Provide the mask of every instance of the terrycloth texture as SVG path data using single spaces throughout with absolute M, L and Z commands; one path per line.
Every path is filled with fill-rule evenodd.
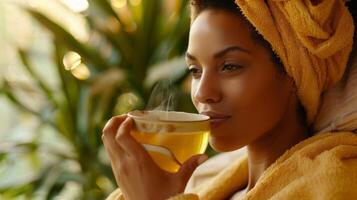
M 346 71 L 343 78 L 333 87 L 323 94 L 321 107 L 314 124 L 314 129 L 319 131 L 314 134 L 324 133 L 332 131 L 352 131 L 357 132 L 357 58 L 357 52 L 355 52 L 351 59 L 349 67 Z M 196 170 L 187 185 L 185 192 L 189 193 L 198 185 L 206 182 L 216 175 L 235 160 L 242 156 L 246 151 L 246 147 L 235 151 L 222 153 L 208 160 Z
M 340 132 L 336 133 L 326 133 L 315 136 L 301 142 L 289 150 L 265 171 L 252 190 L 247 193 L 243 200 L 299 200 L 304 199 L 319 200 L 334 200 L 357 199 L 357 135 L 349 132 Z M 190 191 L 197 194 L 203 200 L 217 200 L 231 197 L 231 188 L 238 190 L 246 185 L 247 179 L 234 186 L 224 178 L 219 177 L 240 176 L 247 178 L 248 169 L 242 168 L 240 172 L 237 168 L 241 165 L 246 165 L 246 158 L 231 165 L 219 174 L 209 182 Z M 193 176 L 200 176 L 202 172 L 198 171 Z M 215 188 L 223 188 L 223 190 L 216 190 Z
M 204 162 L 204 164 L 200 165 L 195 171 L 188 182 L 185 189 L 185 193 L 189 193 L 200 184 L 204 184 L 207 182 L 211 181 L 213 177 L 214 177 L 218 174 L 224 169 L 228 166 L 232 165 L 234 161 L 238 160 L 246 154 L 247 154 L 247 149 L 248 148 L 244 147 L 242 148 L 234 151 L 221 153 L 211 158 Z
M 312 1 L 320 3 L 312 3 L 311 0 L 269 0 L 265 1 L 257 0 L 236 0 L 236 2 L 244 14 L 262 36 L 271 44 L 273 49 L 281 59 L 288 74 L 294 79 L 298 92 L 299 99 L 307 112 L 308 123 L 313 124 L 320 104 L 320 96 L 322 92 L 329 88 L 339 81 L 344 73 L 348 58 L 352 48 L 352 43 L 354 31 L 353 19 L 345 5 L 345 0 L 326 0 Z
M 245 186 L 247 182 L 248 178 L 248 166 L 247 155 L 234 160 L 231 160 L 232 163 L 210 180 L 205 183 L 198 186 L 190 192 L 198 195 L 200 198 L 198 199 L 209 200 L 218 200 L 227 198 L 231 194 Z
M 337 133 L 326 133 L 314 136 L 299 143 L 286 152 L 273 164 L 264 172 L 252 190 L 247 193 L 243 200 L 302 200 L 306 199 L 310 200 L 334 200 L 357 199 L 357 135 L 350 132 L 339 132 Z M 209 181 L 192 190 L 190 194 L 181 194 L 171 198 L 168 200 L 219 200 L 228 198 L 236 191 L 246 186 L 248 177 L 247 157 L 243 156 L 233 162 Z M 118 195 L 109 197 L 108 200 L 120 199 Z M 194 176 L 200 175 L 200 171 L 196 171 Z
M 246 200 L 251 199 L 259 200 L 260 199 L 319 199 L 328 200 L 357 199 L 357 135 L 350 132 L 338 132 L 340 133 L 321 134 L 304 141 L 300 143 L 287 152 L 282 156 L 270 167 L 265 171 L 263 176 L 259 180 L 257 184 L 247 195 Z
M 247 183 L 248 175 L 248 166 L 247 157 L 245 153 L 243 156 L 239 158 L 234 160 L 230 160 L 231 164 L 222 171 L 214 176 L 208 181 L 204 182 L 206 184 L 201 184 L 196 188 L 194 189 L 193 193 L 185 194 L 181 194 L 170 198 L 167 200 L 200 200 L 198 199 L 207 200 L 218 200 L 223 199 L 238 189 L 237 186 L 243 186 Z M 106 200 L 124 200 L 123 196 L 120 189 L 116 189 Z M 200 195 L 200 197 L 197 196 L 198 192 Z M 228 156 L 224 157 L 227 158 Z
M 199 197 L 197 195 L 193 194 L 185 194 L 183 195 L 178 195 L 174 197 L 167 199 L 170 200 L 199 200 Z M 125 200 L 123 195 L 120 189 L 118 188 L 107 197 L 106 200 Z

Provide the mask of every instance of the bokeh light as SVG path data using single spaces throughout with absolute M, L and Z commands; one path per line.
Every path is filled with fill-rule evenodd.
M 113 7 L 118 8 L 122 8 L 126 6 L 127 4 L 127 0 L 111 0 L 111 3 Z
M 76 77 L 77 79 L 81 80 L 85 80 L 89 78 L 90 76 L 90 72 L 88 68 L 85 64 L 82 63 L 76 67 L 72 69 L 71 70 L 72 75 Z
M 137 6 L 141 4 L 141 0 L 130 0 L 130 4 L 134 6 Z
M 89 4 L 87 0 L 62 0 L 60 1 L 73 11 L 76 12 L 82 12 L 88 9 L 89 5 Z
M 81 57 L 78 53 L 71 51 L 67 53 L 66 53 L 63 59 L 63 63 L 65 67 L 66 70 L 71 70 L 75 68 L 80 65 L 82 61 L 81 62 Z

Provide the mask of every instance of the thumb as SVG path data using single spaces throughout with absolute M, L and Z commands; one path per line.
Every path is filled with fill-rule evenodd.
M 185 183 L 187 183 L 192 174 L 197 167 L 209 158 L 208 157 L 206 154 L 201 154 L 193 156 L 185 162 L 183 164 L 180 169 L 178 173 L 183 179 Z

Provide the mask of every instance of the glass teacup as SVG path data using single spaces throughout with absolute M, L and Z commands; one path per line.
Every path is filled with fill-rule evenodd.
M 140 143 L 141 143 L 153 159 L 161 168 L 170 172 L 177 172 L 182 164 L 193 155 L 204 153 L 206 148 L 207 148 L 210 129 L 209 116 L 191 113 L 168 111 L 160 111 L 156 110 L 150 111 L 140 111 L 136 110 L 128 113 L 128 116 L 132 117 L 134 121 L 134 126 L 131 132 L 132 136 Z

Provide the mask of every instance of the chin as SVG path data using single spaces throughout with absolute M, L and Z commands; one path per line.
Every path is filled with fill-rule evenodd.
M 227 138 L 225 139 L 212 136 L 211 136 L 209 140 L 210 145 L 215 151 L 220 152 L 227 152 L 236 150 L 241 148 L 245 146 L 246 145 L 240 144 L 236 144 L 232 139 L 228 139 L 227 141 Z

